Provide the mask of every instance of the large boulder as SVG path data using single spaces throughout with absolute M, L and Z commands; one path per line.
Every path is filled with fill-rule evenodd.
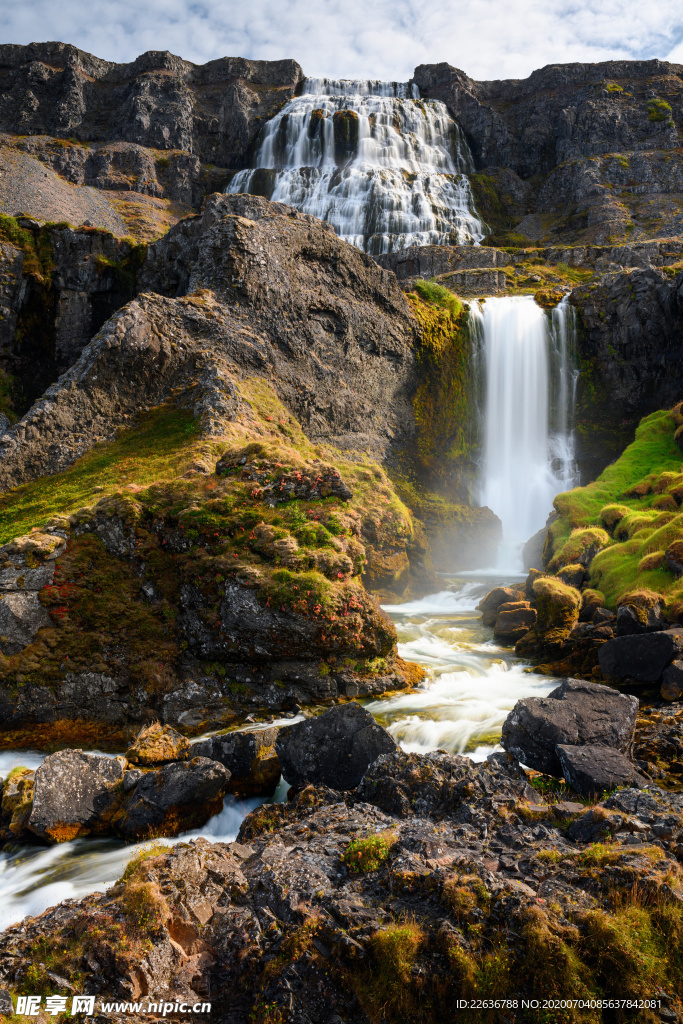
M 609 687 L 578 679 L 566 679 L 545 698 L 526 698 L 518 701 L 503 725 L 501 743 L 506 750 L 524 764 L 539 771 L 558 776 L 562 774 L 562 767 L 556 749 L 558 744 L 580 745 L 587 744 L 598 744 L 612 747 L 627 755 L 631 752 L 638 704 L 637 698 L 622 694 Z
M 529 631 L 536 624 L 537 613 L 530 603 L 525 601 L 519 601 L 500 605 L 494 629 L 494 634 L 498 640 L 508 643 L 514 643 Z
M 683 629 L 671 629 L 637 635 L 620 636 L 608 641 L 600 647 L 599 661 L 602 672 L 608 678 L 619 682 L 629 679 L 645 683 L 653 683 L 660 680 L 665 669 L 683 650 Z
M 495 626 L 500 607 L 505 604 L 524 600 L 524 594 L 522 591 L 508 587 L 497 587 L 492 590 L 481 600 L 477 606 L 477 610 L 481 611 L 482 615 L 483 625 L 488 626 Z
M 141 729 L 132 745 L 126 752 L 126 757 L 129 762 L 141 766 L 152 766 L 187 759 L 190 748 L 189 740 L 170 726 L 161 724 L 157 721 Z
M 388 732 L 375 721 L 372 715 L 356 703 L 348 703 L 330 709 L 318 717 L 281 729 L 275 745 L 284 777 L 294 788 L 301 788 L 309 784 L 324 785 L 337 790 L 347 790 L 358 786 L 368 767 L 382 754 L 397 752 L 399 748 Z
M 191 760 L 164 765 L 157 771 L 146 773 L 137 783 L 114 820 L 114 829 L 125 840 L 145 839 L 165 835 L 174 835 L 202 825 L 214 814 L 221 810 L 223 797 L 231 774 L 222 764 L 204 757 L 195 757 Z
M 68 841 L 80 836 L 110 831 L 111 818 L 123 796 L 124 760 L 75 750 L 64 750 L 47 757 L 35 772 L 33 804 L 28 823 L 29 829 L 43 840 L 53 843 Z
M 557 752 L 565 781 L 578 793 L 588 797 L 597 797 L 618 787 L 645 788 L 649 782 L 638 772 L 634 764 L 622 753 L 613 747 L 593 744 L 580 746 L 557 744 Z
M 274 746 L 278 733 L 278 728 L 265 729 L 217 735 L 194 743 L 191 748 L 191 755 L 207 757 L 224 765 L 229 771 L 231 776 L 228 785 L 228 791 L 242 797 L 249 796 L 271 796 L 275 791 L 281 775 L 280 762 Z
M 582 599 L 579 591 L 554 577 L 538 576 L 532 583 L 533 598 L 538 614 L 536 625 L 517 641 L 516 652 L 523 657 L 553 657 L 558 656 L 563 645 L 578 620 Z

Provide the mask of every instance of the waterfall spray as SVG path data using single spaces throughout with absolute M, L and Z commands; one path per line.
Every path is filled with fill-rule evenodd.
M 479 243 L 485 235 L 483 226 L 477 215 L 467 174 L 474 170 L 471 154 L 461 131 L 441 101 L 421 100 L 415 84 L 319 79 L 306 79 L 302 94 L 290 100 L 263 129 L 253 168 L 237 173 L 227 189 L 228 193 L 256 192 L 329 222 L 341 238 L 375 255 L 414 245 Z

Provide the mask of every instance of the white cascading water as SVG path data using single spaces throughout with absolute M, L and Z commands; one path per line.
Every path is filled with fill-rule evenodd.
M 503 537 L 498 556 L 498 568 L 521 569 L 521 548 L 528 539 L 544 526 L 555 496 L 576 484 L 570 417 L 577 375 L 571 367 L 575 313 L 565 298 L 553 312 L 550 321 L 531 296 L 488 299 L 482 304 L 472 302 L 470 315 L 475 341 L 483 358 L 485 382 L 483 456 L 480 503 L 489 507 L 503 522 Z
M 323 79 L 306 79 L 302 94 L 290 100 L 264 127 L 253 168 L 236 173 L 226 191 L 230 193 L 258 193 L 329 222 L 340 237 L 373 255 L 416 245 L 480 243 L 485 229 L 478 218 L 467 174 L 474 171 L 472 157 L 461 130 L 440 101 L 422 100 L 415 84 Z

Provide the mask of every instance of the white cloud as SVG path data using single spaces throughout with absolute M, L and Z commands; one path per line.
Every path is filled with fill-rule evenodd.
M 544 64 L 658 57 L 683 62 L 683 13 L 679 0 L 659 0 L 655 5 L 636 0 L 443 0 L 322 0 L 217 0 L 62 0 L 27 0 L 5 5 L 0 13 L 0 37 L 7 42 L 24 43 L 54 38 L 71 43 L 108 60 L 129 61 L 145 50 L 169 50 L 198 64 L 225 55 L 267 59 L 295 58 L 309 75 L 408 79 L 417 64 L 447 61 L 479 79 L 523 77 Z

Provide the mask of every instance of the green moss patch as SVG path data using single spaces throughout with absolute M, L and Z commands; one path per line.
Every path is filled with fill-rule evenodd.
M 674 440 L 675 424 L 670 411 L 662 410 L 645 417 L 638 426 L 635 439 L 615 462 L 609 466 L 593 483 L 558 496 L 554 501 L 559 517 L 550 529 L 554 555 L 551 565 L 567 564 L 575 560 L 575 547 L 591 536 L 599 538 L 599 548 L 589 567 L 589 586 L 602 592 L 607 606 L 614 609 L 626 593 L 638 590 L 650 590 L 661 596 L 672 614 L 677 614 L 678 603 L 683 599 L 683 583 L 666 568 L 663 555 L 669 545 L 683 539 L 683 513 L 677 511 L 683 495 L 682 455 Z M 662 508 L 661 497 L 669 497 L 671 507 Z

